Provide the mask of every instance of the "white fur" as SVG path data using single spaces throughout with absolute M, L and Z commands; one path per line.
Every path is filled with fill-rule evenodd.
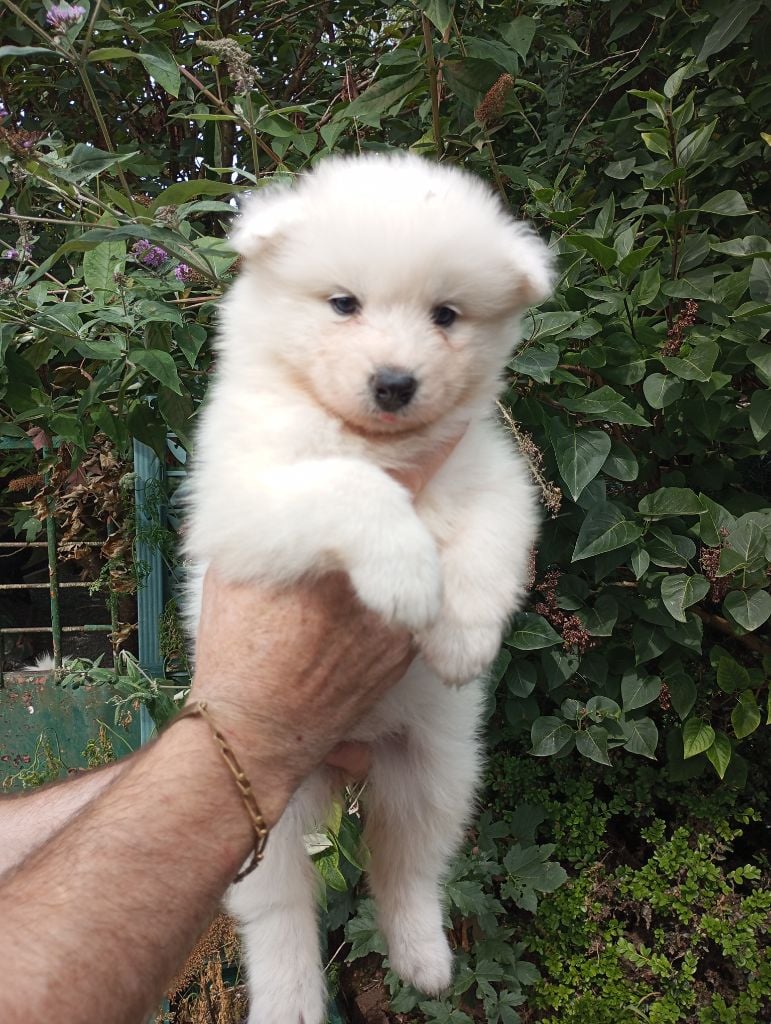
M 410 156 L 368 156 L 325 161 L 291 188 L 272 188 L 256 195 L 236 223 L 232 241 L 244 258 L 244 270 L 223 302 L 217 376 L 199 426 L 187 549 L 199 572 L 212 561 L 230 579 L 290 582 L 312 573 L 343 568 L 365 605 L 417 632 L 423 655 L 354 734 L 373 744 L 374 763 L 367 789 L 366 837 L 371 850 L 370 880 L 392 965 L 402 977 L 427 993 L 440 993 L 451 981 L 452 957 L 442 926 L 441 882 L 472 809 L 481 758 L 479 728 L 484 695 L 480 677 L 498 651 L 504 625 L 522 597 L 538 515 L 526 469 L 494 422 L 494 402 L 502 369 L 519 337 L 519 315 L 548 292 L 552 274 L 544 245 L 510 217 L 484 183 L 460 171 Z M 250 1024 L 322 1024 L 325 1018 L 325 989 L 317 943 L 314 880 L 301 835 L 324 820 L 332 790 L 323 770 L 305 783 L 269 840 L 265 864 L 230 892 L 229 905 L 241 922 L 251 994 Z M 418 379 L 418 390 L 407 408 L 384 415 L 373 402 L 368 380 L 380 366 L 404 367 Z M 470 423 L 463 439 L 415 502 L 385 470 L 405 469 Z M 362 306 L 356 316 L 342 317 L 329 306 L 330 296 L 355 295 Z M 459 311 L 457 322 L 444 330 L 434 325 L 430 311 L 444 304 Z M 201 593 L 194 586 L 189 614 L 195 620 Z

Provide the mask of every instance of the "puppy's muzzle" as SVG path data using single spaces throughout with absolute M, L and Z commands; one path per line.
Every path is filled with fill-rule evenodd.
M 376 404 L 382 410 L 388 412 L 394 412 L 407 406 L 412 399 L 418 387 L 418 381 L 413 375 L 400 368 L 384 367 L 375 372 L 370 379 L 370 388 Z

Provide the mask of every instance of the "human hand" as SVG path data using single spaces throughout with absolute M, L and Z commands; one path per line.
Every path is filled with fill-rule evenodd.
M 315 581 L 304 581 L 290 589 L 228 582 L 210 570 L 206 576 L 196 646 L 196 673 L 189 700 L 207 700 L 216 722 L 229 739 L 252 781 L 265 817 L 278 816 L 295 787 L 324 760 L 351 776 L 364 776 L 370 759 L 366 746 L 342 742 L 353 726 L 405 672 L 415 653 L 407 630 L 390 627 L 360 604 L 344 574 L 334 574 Z M 460 436 L 444 444 L 421 463 L 404 472 L 393 474 L 415 497 L 456 447 Z

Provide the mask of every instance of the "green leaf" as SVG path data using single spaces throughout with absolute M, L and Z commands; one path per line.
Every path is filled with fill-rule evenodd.
M 717 118 L 710 123 L 700 127 L 678 142 L 677 147 L 677 162 L 682 167 L 687 167 L 697 159 L 706 151 L 713 133 L 717 124 Z
M 655 753 L 658 742 L 658 730 L 653 720 L 647 717 L 638 719 L 628 720 L 623 724 L 624 734 L 627 738 L 623 748 L 631 753 L 655 759 Z
M 670 529 L 662 524 L 651 526 L 650 531 L 654 539 L 649 542 L 647 549 L 651 559 L 656 565 L 668 568 L 687 568 L 691 559 L 695 558 L 696 548 L 694 542 L 687 537 L 673 533 Z
M 601 594 L 597 599 L 592 609 L 578 611 L 578 615 L 586 630 L 592 636 L 611 636 L 618 617 L 618 603 L 610 594 Z
M 449 0 L 424 0 L 420 6 L 426 16 L 443 35 L 452 22 L 454 3 L 450 3 Z
M 717 732 L 714 740 L 711 746 L 705 752 L 707 757 L 715 769 L 721 781 L 724 777 L 732 756 L 732 748 L 730 740 L 723 732 Z
M 560 474 L 575 502 L 588 484 L 597 476 L 606 460 L 611 448 L 611 439 L 604 431 L 579 430 L 565 427 L 557 418 L 550 423 L 549 433 Z
M 685 609 L 703 599 L 709 591 L 710 585 L 706 578 L 700 575 L 693 575 L 678 574 L 665 577 L 661 584 L 661 593 L 664 604 L 672 616 L 680 622 L 686 622 Z
M 397 109 L 413 89 L 422 83 L 423 71 L 392 75 L 380 79 L 371 85 L 336 116 L 347 120 L 355 118 L 372 127 L 379 127 L 381 118 L 387 113 Z
M 758 390 L 753 392 L 750 402 L 749 413 L 750 426 L 754 437 L 759 443 L 771 430 L 771 390 Z
M 581 398 L 575 399 L 562 399 L 561 404 L 568 410 L 583 414 L 590 419 L 600 419 L 621 424 L 626 424 L 642 426 L 650 426 L 650 422 L 634 410 L 625 402 L 620 394 L 608 386 L 603 386 Z
M 630 275 L 639 268 L 642 264 L 660 243 L 661 237 L 657 237 L 633 250 L 624 257 L 619 263 L 619 271 L 626 275 Z
M 562 638 L 542 616 L 532 613 L 520 613 L 514 617 L 509 634 L 505 641 L 508 645 L 521 650 L 534 650 L 546 648 L 562 642 Z
M 106 47 L 92 50 L 89 52 L 86 59 L 91 62 L 124 60 L 128 59 L 137 58 L 138 55 L 134 52 L 120 47 Z
M 645 706 L 657 699 L 661 691 L 661 679 L 657 676 L 639 676 L 633 668 L 625 673 L 621 681 L 622 704 L 625 713 Z
M 46 47 L 5 45 L 0 47 L 0 59 L 19 56 L 28 56 L 45 53 L 56 54 L 55 50 Z
M 539 717 L 533 723 L 531 729 L 532 754 L 536 756 L 552 756 L 561 750 L 573 738 L 573 729 L 562 719 L 554 717 Z
M 536 31 L 536 20 L 526 15 L 522 15 L 515 18 L 501 30 L 501 34 L 524 61 L 526 59 Z
M 685 759 L 695 756 L 708 750 L 713 744 L 715 737 L 715 732 L 711 725 L 698 718 L 692 717 L 685 722 L 683 728 L 683 755 Z
M 666 81 L 664 85 L 663 90 L 665 97 L 671 100 L 675 98 L 682 86 L 683 81 L 691 66 L 690 64 L 686 64 L 675 71 Z
M 763 259 L 754 259 L 752 263 L 749 281 L 749 289 L 751 298 L 755 301 L 768 304 L 771 303 L 771 261 Z
M 524 374 L 542 383 L 549 383 L 551 379 L 551 374 L 559 362 L 560 352 L 556 345 L 549 344 L 541 348 L 531 346 L 513 359 L 509 365 L 511 369 L 518 373 Z
M 605 244 L 598 238 L 580 232 L 579 234 L 568 235 L 565 241 L 587 252 L 602 266 L 604 270 L 608 270 L 614 266 L 617 260 L 617 254 L 614 248 Z
M 726 190 L 719 193 L 698 208 L 700 211 L 722 216 L 746 216 L 751 212 L 748 208 L 742 195 L 737 190 Z
M 665 681 L 669 691 L 672 705 L 681 721 L 685 719 L 693 708 L 697 695 L 697 688 L 693 679 L 681 670 L 677 672 L 665 674 Z
M 709 381 L 719 352 L 718 344 L 711 341 L 703 341 L 697 343 L 688 353 L 675 357 L 662 356 L 661 361 L 668 370 L 684 380 Z
M 719 658 L 717 669 L 717 682 L 720 689 L 727 693 L 748 688 L 750 681 L 749 674 L 745 668 L 729 656 Z
M 722 506 L 718 504 L 704 494 L 699 494 L 699 500 L 704 510 L 704 514 L 699 520 L 699 532 L 701 543 L 711 547 L 720 547 L 722 540 L 721 529 L 732 527 L 735 523 L 734 517 Z
M 683 382 L 661 374 L 655 373 L 647 377 L 643 383 L 643 391 L 648 404 L 655 409 L 662 409 L 676 401 L 682 395 L 684 388 Z
M 535 665 L 531 662 L 520 659 L 512 659 L 505 676 L 508 689 L 513 696 L 524 698 L 528 697 L 535 688 L 537 679 Z
M 742 3 L 730 6 L 721 15 L 708 33 L 696 58 L 697 63 L 706 63 L 709 57 L 724 50 L 741 32 L 748 22 L 761 6 L 760 0 L 743 0 Z
M 630 448 L 622 442 L 613 440 L 610 452 L 602 468 L 604 473 L 618 480 L 629 482 L 636 480 L 639 474 L 639 465 L 636 457 Z
M 576 735 L 576 746 L 579 752 L 586 757 L 596 762 L 607 765 L 611 764 L 607 754 L 608 734 L 605 729 L 597 725 L 593 725 L 585 730 L 579 730 Z
M 564 332 L 577 323 L 582 317 L 582 313 L 567 311 L 557 311 L 544 313 L 535 313 L 533 317 L 533 338 L 543 339 L 545 337 L 558 335 Z
M 605 174 L 615 179 L 622 180 L 628 177 L 631 172 L 634 168 L 636 163 L 636 157 L 629 158 L 609 163 L 605 169 Z
M 723 609 L 733 621 L 746 631 L 752 631 L 757 629 L 771 617 L 771 596 L 765 589 L 756 589 L 751 591 L 732 591 L 726 597 L 723 603 Z
M 621 708 L 616 702 L 609 698 L 599 695 L 590 698 L 586 705 L 586 711 L 587 715 L 593 722 L 600 723 L 606 720 L 617 721 L 621 719 Z
M 83 254 L 83 268 L 84 280 L 88 288 L 95 293 L 98 300 L 105 301 L 106 295 L 96 293 L 114 293 L 116 289 L 113 273 L 121 270 L 125 261 L 126 245 L 122 239 L 110 242 L 106 242 Z
M 576 561 L 602 554 L 624 547 L 638 539 L 642 534 L 641 527 L 627 519 L 619 507 L 609 502 L 601 502 L 591 508 L 581 526 L 571 561 Z
M 689 488 L 671 487 L 664 487 L 644 497 L 640 500 L 638 507 L 640 514 L 650 518 L 659 518 L 688 515 L 704 515 L 704 509 L 696 493 Z
M 749 735 L 757 729 L 761 721 L 761 713 L 754 694 L 752 690 L 746 689 L 741 695 L 737 704 L 731 713 L 731 723 L 737 739 L 742 739 Z
M 119 154 L 103 151 L 94 146 L 78 143 L 74 148 L 70 156 L 66 172 L 62 172 L 62 177 L 74 182 L 84 182 L 102 171 L 117 165 L 131 160 L 137 156 L 136 152 Z M 95 229 L 93 230 L 106 232 L 114 229 Z
M 144 45 L 137 56 L 147 71 L 164 90 L 172 96 L 178 98 L 181 80 L 178 64 L 170 50 L 160 42 L 151 42 Z
M 167 386 L 178 395 L 182 394 L 181 386 L 176 366 L 172 356 L 167 352 L 137 348 L 131 350 L 129 357 L 132 362 L 146 370 L 154 379 Z
M 636 579 L 639 580 L 647 571 L 650 565 L 650 556 L 646 550 L 640 546 L 633 553 L 630 560 L 630 563 Z

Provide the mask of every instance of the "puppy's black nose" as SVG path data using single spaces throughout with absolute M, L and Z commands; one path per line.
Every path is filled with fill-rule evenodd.
M 370 379 L 370 387 L 376 403 L 382 411 L 394 412 L 408 405 L 417 390 L 418 382 L 414 376 L 402 369 L 385 367 L 378 370 Z

